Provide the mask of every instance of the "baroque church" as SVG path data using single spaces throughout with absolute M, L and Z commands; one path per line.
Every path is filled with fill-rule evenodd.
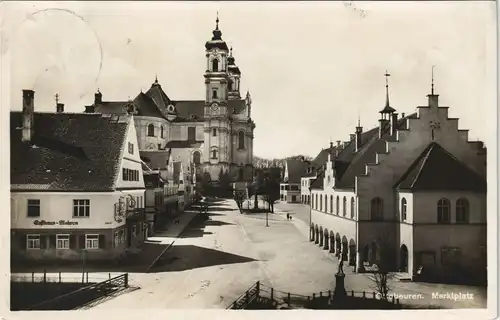
M 169 154 L 167 158 L 182 162 L 184 168 L 195 168 L 198 177 L 205 173 L 209 173 L 212 181 L 217 181 L 221 172 L 229 174 L 232 181 L 251 181 L 253 176 L 253 135 L 255 124 L 251 117 L 251 97 L 248 90 L 243 100 L 240 94 L 241 72 L 235 61 L 235 57 L 222 37 L 218 16 L 212 38 L 205 43 L 206 70 L 204 74 L 206 93 L 205 100 L 173 100 L 165 92 L 156 78 L 148 91 L 139 93 L 132 101 L 104 101 L 102 93 L 98 90 L 93 104 L 85 107 L 85 112 L 115 115 L 134 114 L 140 152 Z

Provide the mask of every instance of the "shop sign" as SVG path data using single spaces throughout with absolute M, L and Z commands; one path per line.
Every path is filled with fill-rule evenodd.
M 33 223 L 34 225 L 39 226 L 44 226 L 49 225 L 49 226 L 53 225 L 64 226 L 78 225 L 78 222 L 65 220 L 53 221 L 39 220 L 35 220 Z

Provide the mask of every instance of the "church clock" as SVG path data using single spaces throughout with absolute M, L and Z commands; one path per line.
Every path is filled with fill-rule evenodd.
M 218 103 L 212 103 L 210 107 L 210 108 L 212 112 L 212 113 L 216 113 L 218 111 L 219 107 Z

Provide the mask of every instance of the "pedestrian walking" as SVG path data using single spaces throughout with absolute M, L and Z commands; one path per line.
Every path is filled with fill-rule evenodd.
M 286 217 L 288 221 L 289 219 L 289 214 L 287 212 Z

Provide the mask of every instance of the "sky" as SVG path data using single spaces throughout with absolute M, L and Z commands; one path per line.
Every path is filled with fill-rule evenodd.
M 67 112 L 82 112 L 85 105 L 93 104 L 93 95 L 99 87 L 105 101 L 133 99 L 140 91 L 149 89 L 156 76 L 168 96 L 174 100 L 203 100 L 205 92 L 204 73 L 206 66 L 204 43 L 211 38 L 218 10 L 223 39 L 232 47 L 236 62 L 242 73 L 241 92 L 243 97 L 248 89 L 252 97 L 252 117 L 255 122 L 254 155 L 269 158 L 300 154 L 314 156 L 331 141 L 346 140 L 354 130 L 359 117 L 364 130 L 377 126 L 378 114 L 385 104 L 385 71 L 390 72 L 389 84 L 391 106 L 401 113 L 412 113 L 420 105 L 426 105 L 431 81 L 431 69 L 434 64 L 435 85 L 441 104 L 450 107 L 450 117 L 460 117 L 459 128 L 469 130 L 470 140 L 481 139 L 488 145 L 496 140 L 496 118 L 495 3 L 489 1 L 437 2 L 192 2 L 2 2 L 3 17 L 0 21 L 2 62 L 2 94 L 2 104 L 10 105 L 12 110 L 21 110 L 23 89 L 35 89 L 35 110 L 40 111 L 55 111 L 54 95 L 58 92 Z

